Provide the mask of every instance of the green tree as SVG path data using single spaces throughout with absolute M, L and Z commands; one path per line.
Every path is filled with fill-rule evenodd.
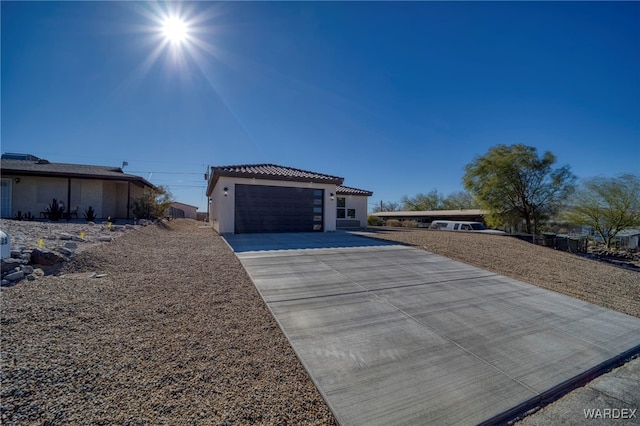
M 622 230 L 626 228 L 640 226 L 640 177 L 632 174 L 624 174 L 614 178 L 596 177 L 583 180 L 575 194 L 571 198 L 570 203 L 563 218 L 570 223 L 589 226 L 602 238 L 608 248 L 614 237 Z
M 476 196 L 481 208 L 488 210 L 487 222 L 494 227 L 508 225 L 515 226 L 523 221 L 526 233 L 537 233 L 539 228 L 549 216 L 557 212 L 562 202 L 572 191 L 576 179 L 567 165 L 554 170 L 552 166 L 556 161 L 555 155 L 547 151 L 542 157 L 538 156 L 536 148 L 519 144 L 507 146 L 499 145 L 493 147 L 484 155 L 476 158 L 466 166 L 463 181 L 465 188 Z
M 474 195 L 467 191 L 457 191 L 459 192 L 454 192 L 446 196 L 442 199 L 441 208 L 445 210 L 472 209 L 478 208 L 479 204 L 476 200 Z
M 386 202 L 380 201 L 380 204 L 376 204 L 373 208 L 373 212 L 375 213 L 380 212 L 390 212 L 399 211 L 400 207 L 398 203 L 396 202 Z
M 442 202 L 442 196 L 435 190 L 433 190 L 428 193 L 419 193 L 413 197 L 403 196 L 401 200 L 404 211 L 424 211 L 440 209 Z
M 143 196 L 133 201 L 133 214 L 138 219 L 159 219 L 163 217 L 164 213 L 170 205 L 173 200 L 171 194 L 166 187 L 160 186 L 153 189 L 146 191 Z

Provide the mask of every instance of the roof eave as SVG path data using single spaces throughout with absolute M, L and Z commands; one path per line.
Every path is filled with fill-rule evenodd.
M 92 174 L 57 172 L 49 172 L 2 168 L 2 174 L 5 175 L 12 174 L 29 176 L 50 177 L 72 178 L 87 179 L 112 180 L 117 181 L 138 182 L 143 184 L 143 186 L 148 186 L 153 189 L 157 189 L 156 186 L 152 184 L 145 179 L 139 176 L 123 174 L 122 176 L 113 176 Z
M 222 171 L 212 167 L 212 176 L 208 185 L 206 195 L 210 196 L 216 184 L 220 177 L 226 177 L 247 179 L 284 181 L 293 182 L 298 182 L 318 184 L 341 185 L 344 179 L 339 177 L 315 179 L 312 177 L 303 177 L 287 176 L 269 175 L 249 174 L 241 172 L 229 171 Z

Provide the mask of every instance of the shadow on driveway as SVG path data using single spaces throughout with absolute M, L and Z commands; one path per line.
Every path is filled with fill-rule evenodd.
M 235 234 L 223 235 L 223 237 L 236 253 L 256 251 L 292 250 L 313 249 L 342 248 L 373 247 L 379 247 L 400 245 L 397 243 L 368 238 L 356 235 L 343 231 L 325 233 L 315 232 L 305 233 L 276 233 L 254 234 Z

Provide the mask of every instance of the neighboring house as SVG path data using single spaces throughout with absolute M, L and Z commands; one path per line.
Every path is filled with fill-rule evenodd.
M 36 218 L 46 218 L 49 206 L 54 198 L 64 203 L 66 213 L 72 217 L 82 219 L 86 210 L 91 206 L 95 212 L 96 218 L 133 219 L 132 211 L 133 201 L 143 196 L 145 191 L 156 187 L 141 177 L 124 173 L 121 168 L 115 167 L 57 163 L 26 154 L 3 154 L 0 161 L 1 189 L 1 217 L 14 218 L 20 211 L 23 215 L 30 213 Z
M 477 209 L 461 209 L 459 210 L 444 210 L 422 211 L 408 211 L 382 212 L 372 213 L 372 216 L 375 216 L 385 221 L 389 219 L 394 219 L 402 221 L 409 220 L 417 222 L 419 227 L 428 227 L 430 223 L 436 220 L 466 221 L 477 222 L 484 222 L 484 218 L 488 211 Z
M 626 249 L 636 249 L 640 248 L 640 229 L 623 229 L 613 238 L 612 245 L 619 248 Z
M 337 227 L 347 227 L 366 226 L 367 198 L 372 192 L 342 186 L 343 178 L 309 171 L 269 164 L 255 164 L 212 167 L 206 194 L 210 202 L 209 221 L 218 233 L 307 232 L 320 232 L 335 231 Z M 338 215 L 345 215 L 338 220 Z
M 197 206 L 194 206 L 178 202 L 172 202 L 169 207 L 165 213 L 165 216 L 170 216 L 174 218 L 180 218 L 197 219 Z

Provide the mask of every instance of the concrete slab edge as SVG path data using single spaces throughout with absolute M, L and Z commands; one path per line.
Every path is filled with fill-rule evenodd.
M 600 376 L 628 362 L 634 358 L 640 356 L 640 344 L 624 352 L 605 361 L 582 373 L 526 401 L 521 404 L 495 416 L 479 424 L 479 426 L 500 425 L 512 425 L 530 415 L 550 404 L 572 391 L 585 385 Z
M 278 318 L 272 310 L 270 303 L 267 302 L 259 288 L 255 285 L 255 281 L 251 277 L 254 286 L 260 295 L 264 303 L 286 339 L 293 350 L 295 355 L 305 370 L 308 376 L 320 394 L 329 409 L 333 415 L 338 425 L 342 424 L 338 411 L 335 410 L 327 396 L 312 374 L 310 368 L 300 356 L 296 348 L 292 343 L 291 339 L 280 322 Z M 250 275 L 246 268 L 245 269 L 248 275 Z

